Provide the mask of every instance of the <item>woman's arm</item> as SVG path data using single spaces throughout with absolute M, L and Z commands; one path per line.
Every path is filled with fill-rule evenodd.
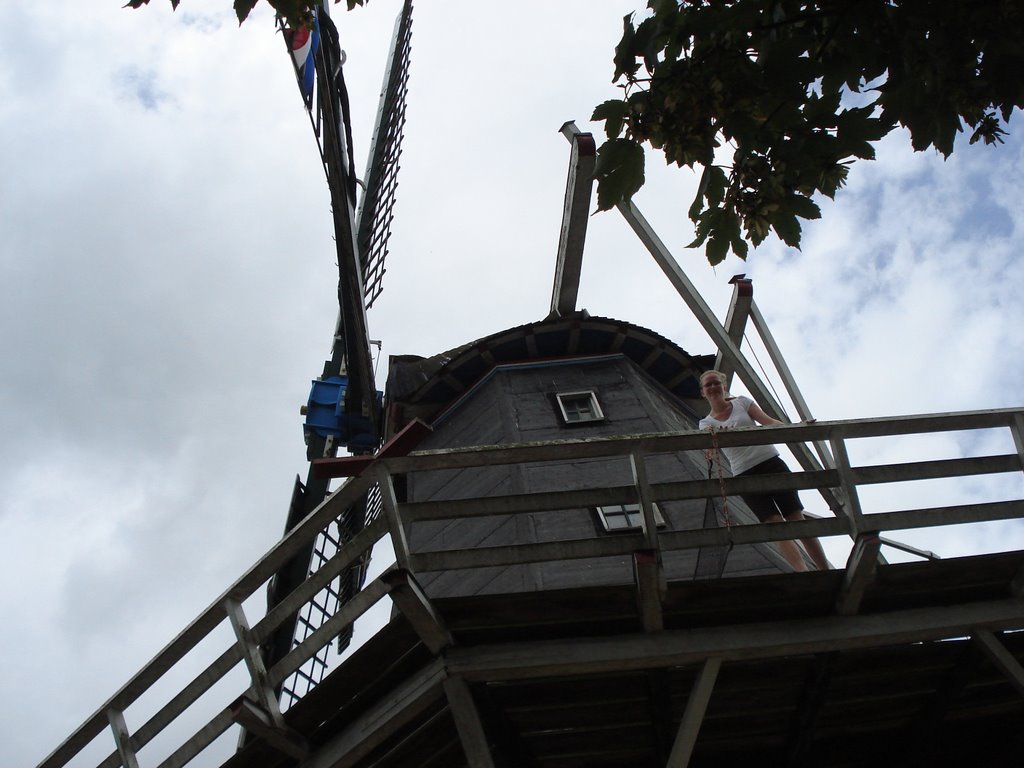
M 777 425 L 784 424 L 784 422 L 771 417 L 762 410 L 758 404 L 752 402 L 748 408 L 748 413 L 753 420 L 763 425 Z

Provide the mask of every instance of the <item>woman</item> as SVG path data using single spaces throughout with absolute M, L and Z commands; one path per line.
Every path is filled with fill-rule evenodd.
M 716 430 L 784 423 L 767 415 L 755 402 L 744 396 L 733 397 L 725 390 L 725 376 L 717 371 L 705 371 L 700 378 L 702 396 L 709 402 L 712 411 L 698 423 L 699 428 Z M 790 471 L 775 447 L 770 445 L 722 448 L 734 476 L 747 476 Z M 796 491 L 774 491 L 766 493 L 742 494 L 743 499 L 760 522 L 780 522 L 804 519 L 802 504 Z M 792 540 L 776 542 L 780 552 L 796 571 L 807 570 L 805 562 L 798 548 Z M 809 538 L 801 541 L 817 567 L 822 570 L 828 570 L 830 566 L 817 539 Z

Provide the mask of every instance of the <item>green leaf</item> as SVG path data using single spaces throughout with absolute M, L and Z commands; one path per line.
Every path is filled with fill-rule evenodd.
M 705 252 L 706 257 L 711 265 L 715 266 L 723 261 L 726 257 L 728 253 L 730 242 L 729 238 L 716 231 L 708 240 Z
M 685 247 L 690 248 L 697 248 L 704 244 L 710 234 L 712 222 L 710 217 L 711 211 L 705 210 L 701 215 L 697 221 L 697 225 L 694 239 Z
M 811 220 L 819 219 L 822 215 L 819 206 L 806 196 L 798 194 L 790 194 L 786 199 L 785 206 L 785 210 L 801 218 Z
M 795 215 L 784 213 L 780 213 L 773 217 L 772 224 L 772 228 L 780 239 L 789 246 L 800 249 L 801 227 Z
M 688 217 L 693 221 L 697 221 L 704 209 L 704 201 L 705 195 L 710 179 L 710 174 L 712 166 L 709 165 L 704 167 L 700 181 L 698 186 L 698 190 L 688 211 Z
M 742 237 L 738 217 L 734 216 L 731 218 L 735 226 L 731 226 L 729 231 L 730 243 L 735 254 L 740 258 L 745 260 L 749 250 L 747 241 Z
M 633 50 L 635 32 L 632 22 L 633 13 L 623 16 L 623 35 L 615 50 L 613 61 L 615 68 L 612 82 L 617 81 L 623 74 L 632 75 L 636 72 L 638 67 Z
M 234 0 L 234 9 L 240 25 L 244 22 L 253 8 L 259 0 Z
M 644 152 L 641 145 L 631 140 L 619 138 L 607 140 L 599 149 L 595 165 L 594 175 L 598 182 L 598 210 L 608 210 L 621 202 L 629 200 L 644 184 Z
M 616 99 L 603 102 L 594 109 L 591 120 L 596 121 L 605 121 L 605 131 L 608 138 L 612 139 L 616 138 L 621 134 L 624 121 L 629 112 L 629 106 L 625 100 Z

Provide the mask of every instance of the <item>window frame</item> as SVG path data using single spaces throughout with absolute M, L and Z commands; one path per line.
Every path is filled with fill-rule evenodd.
M 561 392 L 555 393 L 555 397 L 563 423 L 568 426 L 605 421 L 605 416 L 594 390 L 580 390 L 578 391 Z M 574 399 L 582 400 L 587 397 L 587 412 L 577 409 L 567 410 L 567 401 Z M 576 414 L 578 418 L 571 418 L 569 413 Z
M 639 503 L 603 505 L 593 508 L 604 531 L 608 533 L 615 533 L 637 531 L 642 531 L 642 511 Z M 656 527 L 661 528 L 666 526 L 667 522 L 657 503 L 652 504 Z M 617 527 L 610 527 L 608 523 L 608 515 L 624 518 L 628 525 Z M 629 525 L 631 515 L 636 515 L 638 522 L 634 525 Z

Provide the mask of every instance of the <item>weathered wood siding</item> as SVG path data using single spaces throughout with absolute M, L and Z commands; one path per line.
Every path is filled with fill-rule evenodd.
M 584 437 L 611 436 L 696 429 L 696 417 L 625 357 L 592 361 L 580 360 L 498 368 L 437 421 L 434 432 L 421 444 L 422 448 L 456 447 Z M 626 459 L 609 458 L 414 473 L 408 477 L 408 501 L 456 499 L 632 484 L 632 473 Z M 409 536 L 413 552 L 586 539 L 622 534 L 605 532 L 593 509 L 569 509 L 552 512 L 497 516 L 481 519 L 419 522 L 410 527 Z M 607 557 L 421 575 L 425 589 L 434 596 L 447 596 L 628 583 L 633 575 L 629 557 Z M 707 477 L 707 463 L 698 451 L 647 457 L 647 470 L 651 483 Z M 748 575 L 789 569 L 771 544 L 737 547 L 727 557 L 724 575 Z M 698 573 L 698 550 L 664 553 L 665 574 L 672 581 L 719 575 L 714 559 L 725 557 L 721 550 L 703 552 L 704 563 Z M 594 390 L 606 420 L 569 426 L 563 423 L 554 394 Z M 704 499 L 660 504 L 668 531 L 703 527 L 707 505 Z M 728 500 L 732 524 L 754 523 L 753 517 L 738 498 Z

